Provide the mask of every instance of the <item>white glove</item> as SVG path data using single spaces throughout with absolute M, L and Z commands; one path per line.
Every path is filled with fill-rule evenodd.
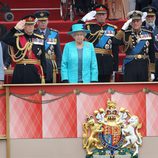
M 152 82 L 155 78 L 155 74 L 153 73 L 151 73 L 151 76 L 150 77 Z
M 95 19 L 96 11 L 92 11 L 88 13 L 81 19 L 83 22 L 89 21 Z
M 25 20 L 21 20 L 16 24 L 15 29 L 18 30 L 23 30 L 25 25 L 26 20 L 25 22 Z
M 127 30 L 129 26 L 132 21 L 131 17 L 130 19 L 125 22 L 121 29 L 125 31 L 126 30 Z
M 142 18 L 142 22 L 146 21 L 147 12 L 143 12 Z

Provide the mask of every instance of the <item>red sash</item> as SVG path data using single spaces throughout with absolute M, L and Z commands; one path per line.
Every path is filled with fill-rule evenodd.
M 34 59 L 38 60 L 32 50 L 33 49 L 29 50 L 29 52 L 27 49 L 26 55 L 28 58 L 29 59 Z M 20 44 L 23 48 L 24 47 L 28 41 L 26 40 L 25 36 L 20 36 L 19 38 Z M 36 65 L 35 63 L 35 66 L 37 69 L 39 75 L 42 76 L 42 72 L 41 67 L 40 65 Z

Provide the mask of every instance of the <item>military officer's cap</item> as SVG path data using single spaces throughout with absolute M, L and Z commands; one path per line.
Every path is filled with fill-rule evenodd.
M 144 8 L 143 7 L 142 12 L 147 12 L 147 16 L 152 16 L 156 15 L 157 9 L 156 8 L 152 6 L 149 6 Z
M 25 25 L 26 24 L 34 25 L 36 22 L 36 17 L 35 16 L 30 14 L 31 15 L 27 15 L 21 19 L 26 21 Z
M 135 10 L 130 12 L 129 12 L 127 16 L 129 20 L 130 19 L 135 20 L 138 19 L 136 20 L 141 20 L 143 13 L 141 11 Z
M 38 19 L 39 20 L 47 20 L 50 14 L 49 11 L 38 11 L 34 14 Z
M 98 5 L 94 8 L 96 12 L 97 13 L 101 13 L 106 14 L 108 10 L 107 7 L 101 4 L 99 5 Z

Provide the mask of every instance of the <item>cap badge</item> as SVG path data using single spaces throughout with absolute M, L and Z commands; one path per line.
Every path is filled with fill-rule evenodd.
M 103 10 L 103 7 L 101 5 L 100 10 Z
M 31 17 L 28 18 L 29 21 L 33 21 L 33 18 Z
M 42 13 L 41 11 L 40 16 L 43 17 L 44 15 L 43 11 Z

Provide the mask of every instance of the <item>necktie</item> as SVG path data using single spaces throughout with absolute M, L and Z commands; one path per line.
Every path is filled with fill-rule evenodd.
M 41 31 L 41 35 L 45 36 L 45 35 L 44 31 Z

